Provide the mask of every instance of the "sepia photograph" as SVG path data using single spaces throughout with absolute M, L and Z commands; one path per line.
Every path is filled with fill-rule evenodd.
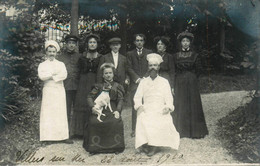
M 260 165 L 260 0 L 0 0 L 0 7 L 0 165 L 198 165 L 245 165 Z

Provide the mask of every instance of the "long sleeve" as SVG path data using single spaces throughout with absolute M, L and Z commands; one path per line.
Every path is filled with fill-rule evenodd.
M 202 68 L 201 59 L 197 53 L 196 55 L 195 66 L 195 70 L 197 77 L 199 77 L 202 71 Z
M 117 111 L 121 112 L 122 111 L 124 96 L 124 92 L 125 94 L 123 86 L 119 84 L 117 86 Z
M 132 82 L 136 82 L 138 78 L 140 78 L 138 74 L 133 70 L 133 65 L 135 64 L 132 64 L 132 61 L 130 53 L 128 53 L 127 56 L 127 60 L 129 65 L 128 66 L 128 70 L 127 70 L 130 77 L 132 81 Z
M 97 83 L 101 83 L 103 81 L 102 72 L 100 68 L 103 63 L 105 63 L 105 59 L 104 56 L 102 56 L 99 61 L 99 63 L 97 71 Z
M 165 84 L 164 94 L 165 106 L 166 107 L 170 108 L 173 112 L 174 109 L 173 100 L 172 92 L 171 94 L 171 89 L 170 85 L 168 81 L 166 81 Z
M 142 104 L 143 94 L 143 79 L 139 84 L 135 94 L 134 97 L 134 107 L 136 111 L 140 106 L 144 105 Z
M 175 77 L 175 64 L 173 55 L 170 54 L 169 57 L 169 63 L 168 63 L 170 71 L 169 70 L 170 81 L 171 82 L 169 82 L 171 87 L 173 88 L 174 87 Z
M 52 78 L 52 74 L 50 69 L 49 68 L 45 66 L 45 63 L 41 63 L 38 68 L 38 75 L 41 80 L 44 81 L 48 80 Z
M 62 81 L 66 79 L 67 77 L 67 71 L 65 66 L 64 63 L 60 62 L 61 63 L 57 66 L 59 66 L 58 73 L 55 74 L 57 75 L 52 76 L 53 80 L 56 82 Z
M 90 93 L 88 94 L 87 99 L 87 103 L 90 108 L 91 108 L 95 105 L 94 101 L 96 96 L 97 96 L 100 91 L 100 89 L 98 85 L 96 85 L 98 84 L 94 85 Z

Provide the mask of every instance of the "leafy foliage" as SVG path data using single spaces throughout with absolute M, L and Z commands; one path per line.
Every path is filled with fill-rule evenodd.
M 40 90 L 40 83 L 38 79 L 37 72 L 37 68 L 39 64 L 43 59 L 44 57 L 41 52 L 44 42 L 44 34 L 41 33 L 39 29 L 39 24 L 36 16 L 28 13 L 21 14 L 16 20 L 8 20 L 7 22 L 8 32 L 8 36 L 5 41 L 6 45 L 12 45 L 12 47 L 8 50 L 12 51 L 14 56 L 22 59 L 22 61 L 17 62 L 17 66 L 13 69 L 13 73 L 19 75 L 18 81 L 20 86 L 27 88 L 31 88 L 31 94 L 38 94 Z
M 251 49 L 249 49 L 244 55 L 243 60 L 240 64 L 242 69 L 243 67 L 248 73 L 255 72 L 257 68 L 258 63 L 257 65 L 258 57 L 257 59 L 258 54 L 257 56 L 257 51 L 260 49 L 258 44 L 256 43 L 258 42 L 256 42 L 252 44 Z
M 11 116 L 18 113 L 24 111 L 23 106 L 29 103 L 28 98 L 28 94 L 26 93 L 30 90 L 19 86 L 18 82 L 18 78 L 19 76 L 14 74 L 14 70 L 17 66 L 18 68 L 18 63 L 23 60 L 23 58 L 12 56 L 8 51 L 1 49 L 0 52 L 0 66 L 1 64 L 0 72 L 1 76 L 0 77 L 0 92 L 1 90 L 0 107 L 1 115 L 5 120 L 9 120 Z

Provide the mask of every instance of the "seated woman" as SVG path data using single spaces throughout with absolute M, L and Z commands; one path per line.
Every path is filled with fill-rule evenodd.
M 92 111 L 92 115 L 90 115 L 89 121 L 85 126 L 83 147 L 92 154 L 101 153 L 118 153 L 123 152 L 125 148 L 124 137 L 123 122 L 120 116 L 123 104 L 124 88 L 118 83 L 113 81 L 114 73 L 114 65 L 111 63 L 104 63 L 100 68 L 103 74 L 103 83 L 95 84 L 95 85 L 89 94 L 87 99 L 88 105 Z M 97 109 L 98 108 L 95 104 L 95 99 L 103 93 L 109 93 L 110 103 L 112 110 L 110 110 L 109 106 L 103 108 L 102 113 L 105 115 L 101 115 L 99 120 L 97 117 L 100 113 Z

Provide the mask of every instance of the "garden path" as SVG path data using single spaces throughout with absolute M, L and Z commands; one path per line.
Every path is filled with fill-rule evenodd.
M 232 92 L 228 92 L 205 94 L 201 94 L 205 117 L 209 131 L 209 135 L 202 139 L 191 139 L 185 138 L 181 139 L 179 150 L 177 154 L 170 150 L 166 150 L 157 154 L 150 158 L 143 154 L 136 154 L 134 147 L 134 138 L 130 138 L 131 126 L 131 111 L 130 107 L 123 110 L 122 116 L 124 123 L 126 148 L 124 152 L 118 155 L 112 154 L 100 154 L 91 156 L 82 148 L 82 140 L 74 140 L 74 144 L 61 144 L 63 143 L 49 145 L 44 147 L 40 147 L 33 156 L 40 159 L 44 157 L 43 161 L 38 163 L 32 162 L 33 165 L 38 164 L 44 165 L 48 164 L 63 165 L 76 165 L 80 164 L 89 165 L 107 165 L 105 164 L 114 165 L 143 165 L 150 164 L 154 165 L 167 164 L 227 164 L 231 163 L 236 164 L 240 163 L 235 160 L 229 155 L 227 150 L 223 146 L 221 142 L 216 138 L 217 132 L 217 125 L 218 120 L 226 116 L 231 111 L 251 100 L 245 96 L 249 95 L 247 91 L 234 91 Z M 57 160 L 63 160 L 61 161 L 50 161 L 55 155 Z M 29 164 L 31 163 L 25 162 L 19 164 Z

